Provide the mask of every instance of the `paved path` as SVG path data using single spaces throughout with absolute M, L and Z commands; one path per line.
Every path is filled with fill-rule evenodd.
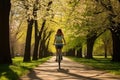
M 18 80 L 120 80 L 120 77 L 115 76 L 111 74 L 107 73 L 103 71 L 96 70 L 90 67 L 80 64 L 77 63 L 72 61 L 69 59 L 64 57 L 62 63 L 61 62 L 62 68 L 61 70 L 58 70 L 58 64 L 59 63 L 55 62 L 55 57 L 52 57 L 52 58 L 45 63 L 44 63 L 41 65 L 40 65 L 34 69 L 30 73 L 26 75 L 21 77 L 22 78 Z

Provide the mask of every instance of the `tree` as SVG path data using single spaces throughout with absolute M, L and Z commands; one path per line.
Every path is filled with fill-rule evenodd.
M 100 1 L 96 0 L 97 4 L 100 4 L 103 9 L 104 10 L 100 13 L 106 12 L 108 14 L 109 26 L 107 28 L 111 31 L 113 43 L 113 50 L 112 61 L 116 62 L 120 62 L 120 48 L 119 50 L 120 44 L 120 21 L 119 23 L 120 20 L 119 18 L 120 14 L 119 13 L 120 9 L 119 11 L 120 5 L 118 4 L 120 4 L 119 0 L 113 0 L 115 1 L 109 0 L 104 1 L 100 0 L 98 0 Z
M 22 61 L 27 62 L 31 61 L 31 39 L 32 31 L 33 19 L 29 19 L 31 20 L 28 20 L 28 26 L 26 39 L 25 50 L 24 56 L 24 60 Z
M 76 57 L 81 58 L 83 57 L 82 52 L 82 44 L 81 47 L 78 48 L 77 52 Z
M 38 54 L 39 42 L 41 39 L 41 37 L 45 28 L 45 25 L 47 21 L 46 17 L 48 16 L 48 12 L 50 11 L 52 3 L 52 1 L 49 1 L 47 4 L 47 8 L 45 9 L 45 13 L 43 17 L 45 18 L 43 19 L 42 20 L 42 24 L 40 30 L 38 30 L 38 24 L 36 19 L 35 22 L 35 43 L 33 55 L 33 60 L 37 60 L 38 58 Z M 42 47 L 42 46 L 41 45 L 41 47 Z
M 82 22 L 82 26 L 86 27 L 84 28 L 85 30 L 83 31 L 86 31 L 86 40 L 87 48 L 87 52 L 85 56 L 85 57 L 89 59 L 93 58 L 93 52 L 94 44 L 96 40 L 101 34 L 105 32 L 107 28 L 105 27 L 108 26 L 107 23 L 107 18 L 105 13 L 101 15 L 96 15 L 98 14 L 98 10 L 101 8 L 96 7 L 99 5 L 96 5 L 94 1 L 90 0 L 87 0 L 85 4 L 86 4 L 86 11 L 83 16 L 85 17 Z
M 66 26 L 68 27 L 64 28 L 67 30 L 66 33 L 68 37 L 68 41 L 69 41 L 67 44 L 65 49 L 67 49 L 67 51 L 68 51 L 66 55 L 71 55 L 79 57 L 82 57 L 82 48 L 83 44 L 85 41 L 85 37 L 82 36 L 85 36 L 85 31 L 84 33 L 83 28 L 81 24 L 82 23 L 82 19 L 85 17 L 82 16 L 84 12 L 85 6 L 85 1 L 77 0 L 72 0 L 72 1 L 70 0 L 68 4 L 68 11 L 66 11 L 67 17 L 66 22 Z M 76 53 L 77 50 L 77 55 Z
M 47 27 L 43 32 L 42 39 L 41 37 L 40 43 L 39 54 L 39 58 L 47 57 L 48 55 L 48 51 L 49 39 L 53 31 L 51 30 L 52 31 L 47 31 L 48 29 Z M 48 39 L 48 43 L 47 41 Z
M 108 55 L 109 54 L 111 54 L 107 52 L 111 49 L 112 45 L 111 46 L 112 38 L 109 30 L 107 31 L 104 33 L 103 32 L 102 40 L 104 48 L 104 55 L 106 59 Z
M 0 27 L 1 25 L 0 34 L 0 38 L 1 36 L 0 41 L 0 64 L 12 64 L 12 61 L 10 51 L 9 35 L 9 15 L 11 6 L 10 1 L 11 0 L 0 0 L 0 12 L 1 10 L 0 15 Z
M 27 32 L 26 38 L 25 49 L 23 62 L 27 62 L 31 61 L 31 39 L 33 26 L 33 21 L 34 23 L 33 17 L 33 13 L 29 5 L 28 4 L 24 4 L 25 6 L 25 8 L 28 12 L 27 18 L 28 16 L 27 23 L 28 23 Z M 26 1 L 25 0 L 25 2 L 26 2 Z M 29 10 L 30 10 L 30 11 L 29 12 Z

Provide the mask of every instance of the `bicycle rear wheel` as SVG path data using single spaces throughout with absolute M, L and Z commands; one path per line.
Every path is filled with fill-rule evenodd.
M 60 70 L 61 68 L 61 55 L 59 53 L 58 58 L 58 64 Z

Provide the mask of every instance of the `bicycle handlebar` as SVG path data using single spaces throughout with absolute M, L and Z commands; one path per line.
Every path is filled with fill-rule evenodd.
M 67 44 L 61 43 L 62 45 L 66 45 Z M 56 45 L 56 43 L 52 44 L 55 45 Z

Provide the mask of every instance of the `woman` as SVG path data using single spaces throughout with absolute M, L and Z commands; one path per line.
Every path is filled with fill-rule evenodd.
M 55 36 L 54 42 L 56 49 L 56 54 L 57 52 L 56 56 L 56 60 L 57 62 L 57 58 L 58 52 L 62 52 L 63 44 L 66 44 L 66 41 L 65 41 L 63 33 L 61 29 L 58 29 Z

